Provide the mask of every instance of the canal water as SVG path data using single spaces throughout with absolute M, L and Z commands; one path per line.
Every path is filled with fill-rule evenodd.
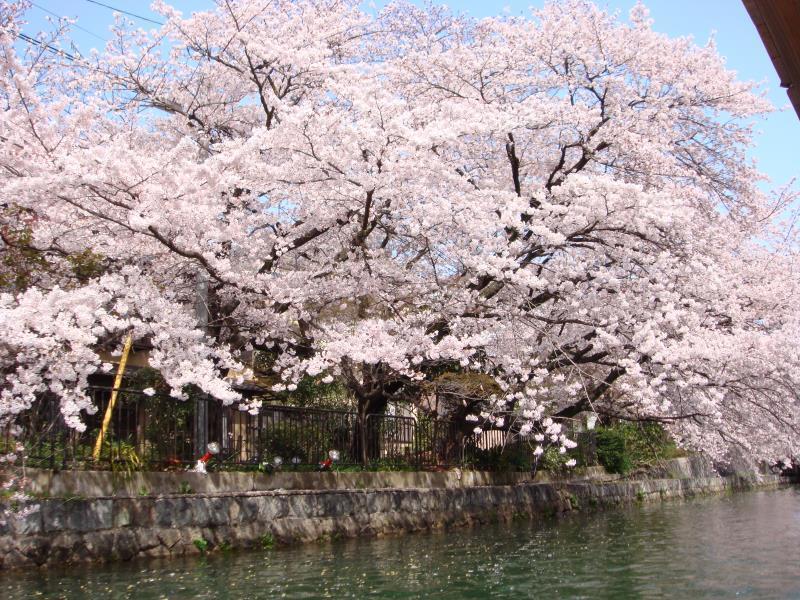
M 138 599 L 275 598 L 478 598 L 686 598 L 800 598 L 800 487 L 775 491 L 752 492 L 679 502 L 658 503 L 619 510 L 576 514 L 535 522 L 521 522 L 426 534 L 331 542 L 261 551 L 232 552 L 199 558 L 102 566 L 80 566 L 57 570 L 0 573 L 0 599 L 9 600 L 36 598 L 134 598 Z

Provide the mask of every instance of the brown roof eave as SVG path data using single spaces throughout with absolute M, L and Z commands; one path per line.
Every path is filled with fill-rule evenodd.
M 787 94 L 800 118 L 800 0 L 743 0 L 744 5 L 759 33 L 781 81 L 781 86 L 787 88 Z

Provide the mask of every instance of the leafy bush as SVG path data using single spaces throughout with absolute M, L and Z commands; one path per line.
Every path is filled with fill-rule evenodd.
M 134 446 L 130 443 L 126 441 L 118 441 L 106 438 L 103 442 L 101 452 L 101 461 L 108 463 L 112 471 L 130 477 L 134 472 L 142 469 L 143 463 Z
M 633 469 L 647 466 L 658 460 L 662 460 L 684 455 L 682 451 L 678 449 L 668 433 L 657 423 L 633 423 L 623 422 L 600 428 L 596 431 L 596 446 L 598 462 L 612 473 L 625 474 Z
M 613 473 L 624 474 L 631 470 L 633 466 L 631 459 L 626 450 L 626 440 L 624 431 L 620 428 L 609 427 L 597 430 L 596 438 L 597 456 L 600 463 L 608 472 Z
M 560 454 L 558 446 L 549 446 L 543 453 L 538 461 L 537 470 L 544 470 L 554 474 L 564 474 L 568 472 L 568 467 L 566 467 L 566 462 L 572 457 L 567 454 Z
M 262 431 L 259 441 L 260 451 L 266 460 L 271 460 L 275 456 L 279 456 L 288 462 L 292 457 L 299 457 L 304 462 L 308 462 L 309 458 L 305 448 L 301 440 L 297 429 L 288 423 L 276 423 L 267 429 Z
M 664 428 L 657 423 L 626 423 L 620 425 L 625 432 L 627 448 L 634 466 L 643 466 L 661 460 L 684 456 L 685 452 L 679 449 Z
M 497 447 L 488 449 L 474 448 L 473 451 L 472 467 L 481 470 L 486 470 L 503 472 L 526 471 L 530 471 L 532 466 L 532 450 L 525 444 L 514 444 L 504 447 Z

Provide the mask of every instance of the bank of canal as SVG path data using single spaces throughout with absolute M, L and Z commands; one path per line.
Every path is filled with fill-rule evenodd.
M 5 507 L 6 518 L 0 521 L 0 570 L 39 567 L 51 568 L 70 563 L 120 561 L 144 558 L 173 557 L 232 549 L 258 548 L 266 543 L 290 544 L 331 539 L 378 536 L 497 523 L 578 511 L 723 493 L 755 486 L 766 488 L 786 485 L 786 481 L 776 475 L 720 476 L 702 456 L 670 460 L 650 469 L 649 477 L 620 480 L 600 473 L 577 473 L 573 480 L 503 482 L 490 480 L 496 474 L 448 472 L 419 486 L 425 473 L 395 474 L 387 480 L 380 474 L 363 473 L 357 482 L 338 472 L 332 480 L 305 481 L 296 489 L 257 489 L 265 482 L 250 480 L 246 474 L 227 474 L 221 479 L 210 475 L 197 483 L 209 484 L 201 491 L 133 496 L 122 489 L 111 495 L 53 495 Z M 102 490 L 103 472 L 68 473 L 70 483 L 82 491 Z M 185 486 L 184 474 L 170 473 L 167 490 Z
M 664 503 L 634 505 L 610 511 L 572 512 L 561 517 L 534 521 L 520 521 L 450 531 L 372 539 L 345 540 L 256 551 L 223 553 L 202 557 L 10 572 L 0 574 L 0 596 L 9 600 L 35 597 L 54 598 L 275 598 L 484 598 L 488 597 L 597 598 L 800 598 L 800 489 L 796 488 L 738 493 Z

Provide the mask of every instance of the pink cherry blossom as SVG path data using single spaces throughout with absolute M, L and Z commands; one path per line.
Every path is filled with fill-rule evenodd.
M 143 32 L 121 17 L 104 51 L 72 59 L 17 41 L 24 4 L 4 4 L 0 37 L 0 186 L 4 229 L 28 228 L 47 266 L 26 289 L 9 289 L 0 298 L 0 420 L 28 411 L 45 390 L 59 396 L 66 421 L 81 429 L 81 415 L 95 410 L 84 391 L 88 375 L 102 368 L 98 348 L 129 333 L 152 344 L 151 361 L 178 395 L 190 383 L 228 403 L 238 398 L 223 376 L 251 349 L 274 353 L 275 389 L 292 389 L 306 376 L 341 380 L 358 400 L 360 414 L 382 411 L 390 400 L 421 404 L 443 370 L 490 375 L 498 384 L 475 410 L 483 429 L 500 420 L 566 449 L 561 421 L 589 410 L 603 417 L 661 421 L 682 445 L 721 458 L 735 444 L 761 458 L 799 454 L 797 248 L 792 219 L 794 190 L 761 191 L 764 178 L 746 156 L 754 115 L 771 109 L 755 85 L 737 80 L 713 47 L 655 33 L 643 6 L 622 21 L 584 0 L 553 2 L 524 18 L 469 19 L 440 8 L 394 3 L 373 18 L 355 0 L 233 0 L 185 18 L 161 1 L 164 27 Z M 68 257 L 87 251 L 100 258 L 104 274 L 85 280 L 72 276 Z M 197 327 L 193 311 L 201 285 L 207 287 L 208 327 Z

